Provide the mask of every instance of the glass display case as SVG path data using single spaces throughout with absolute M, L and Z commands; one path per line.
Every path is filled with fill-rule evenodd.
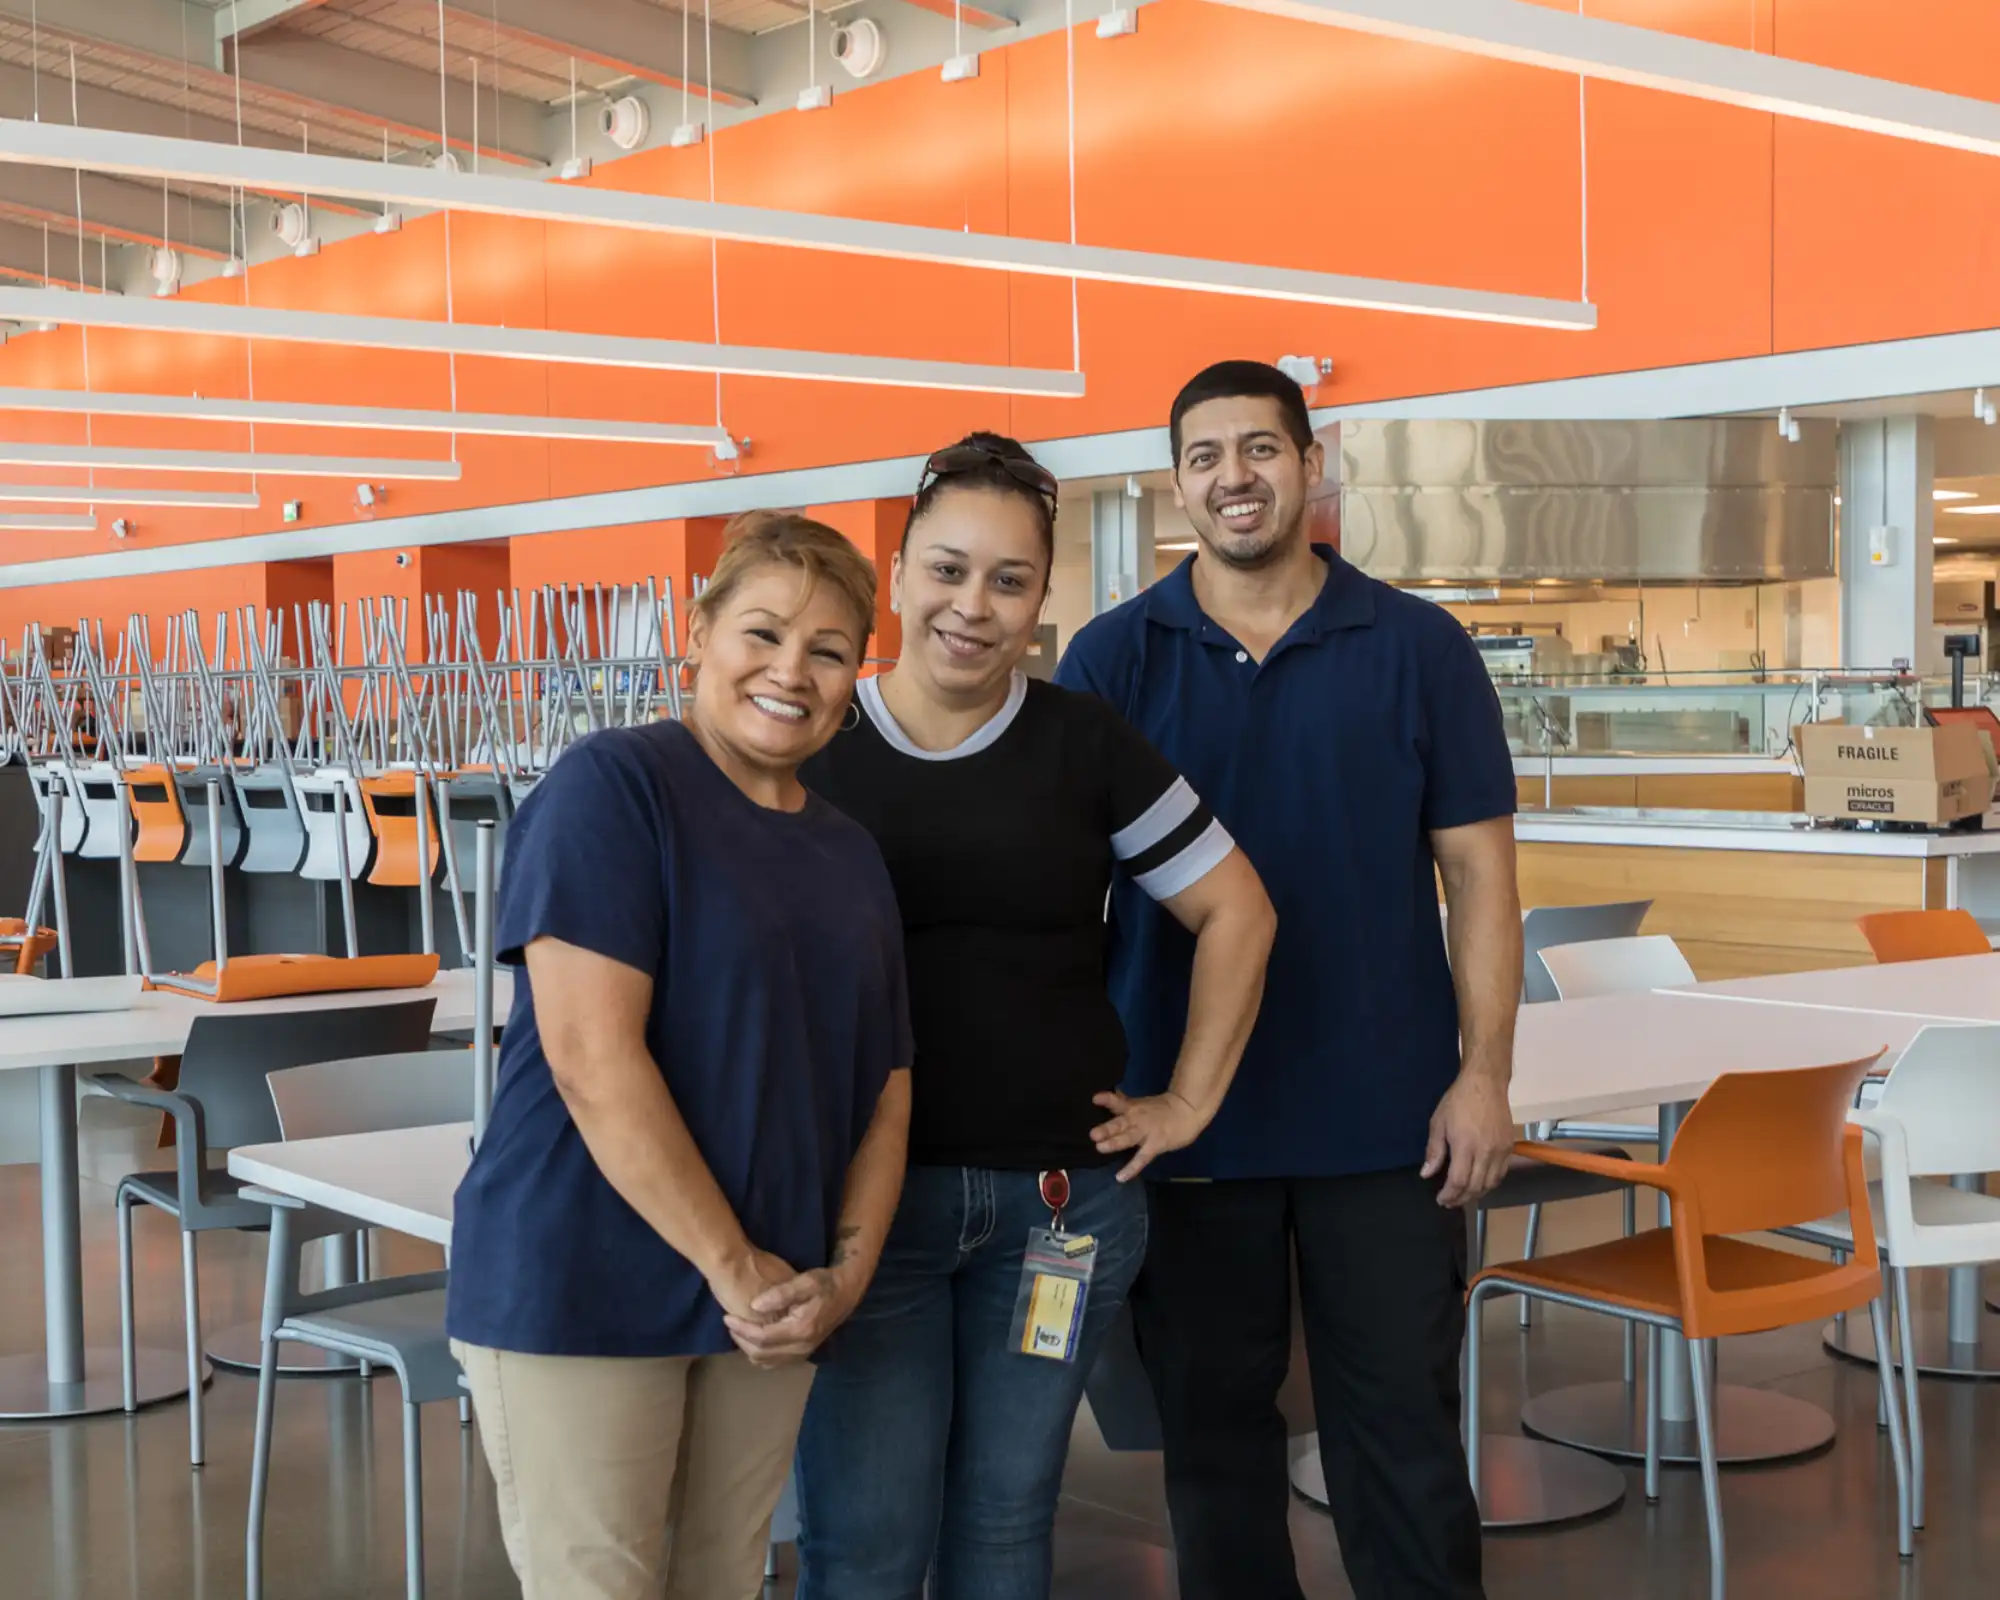
M 1678 673 L 1605 677 L 1558 676 L 1496 680 L 1510 746 L 1515 755 L 1562 758 L 1783 757 L 1791 745 L 1791 728 L 1806 721 L 1841 720 L 1857 725 L 1908 726 L 1919 722 L 1921 706 L 1950 704 L 1951 680 L 1826 671 Z M 2000 677 L 1977 676 L 1966 679 L 1965 703 L 1979 705 L 2000 694 Z

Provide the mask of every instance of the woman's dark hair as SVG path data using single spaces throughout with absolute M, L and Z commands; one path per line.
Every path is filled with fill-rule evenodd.
M 1019 441 L 993 432 L 978 431 L 933 454 L 926 463 L 901 544 L 906 553 L 911 529 L 930 511 L 944 492 L 956 488 L 978 488 L 1020 498 L 1035 509 L 1040 530 L 1046 573 L 1053 565 L 1056 506 L 1056 480 Z
M 1176 471 L 1180 464 L 1183 419 L 1192 408 L 1216 399 L 1248 397 L 1267 398 L 1277 401 L 1289 436 L 1302 455 L 1315 440 L 1309 410 L 1300 384 L 1277 368 L 1252 360 L 1228 360 L 1210 366 L 1191 378 L 1174 399 L 1170 412 L 1170 442 Z

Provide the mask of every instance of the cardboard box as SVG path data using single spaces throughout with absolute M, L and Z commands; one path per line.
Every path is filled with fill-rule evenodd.
M 1853 727 L 1835 722 L 1800 726 L 1793 731 L 1805 774 L 1804 809 L 1816 817 L 1942 825 L 1987 810 L 1992 788 L 1983 745 L 1978 731 L 1966 725 L 1938 727 Z

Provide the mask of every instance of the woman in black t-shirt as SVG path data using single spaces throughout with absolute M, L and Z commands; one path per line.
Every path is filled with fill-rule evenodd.
M 929 458 L 890 583 L 905 632 L 895 669 L 859 685 L 860 716 L 801 771 L 802 780 L 873 833 L 889 866 L 903 918 L 915 1047 L 909 1162 L 901 1203 L 873 1283 L 858 1311 L 825 1350 L 799 1445 L 801 1600 L 920 1600 L 928 1575 L 932 1600 L 1045 1600 L 1050 1585 L 1052 1523 L 1072 1422 L 1090 1366 L 1144 1254 L 1147 1203 L 1135 1179 L 1155 1156 L 1191 1144 L 1218 1109 L 1254 1021 L 1275 919 L 1254 870 L 1183 778 L 1106 703 L 1027 678 L 1020 669 L 1049 593 L 1057 483 L 1017 442 L 978 433 Z M 1196 949 L 1185 1043 L 1168 1093 L 1136 1100 L 1119 1095 L 1126 1043 L 1104 981 L 1104 906 L 1114 870 L 1127 872 L 1190 930 Z

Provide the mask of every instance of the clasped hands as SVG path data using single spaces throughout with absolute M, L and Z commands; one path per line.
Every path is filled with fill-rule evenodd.
M 709 1279 L 710 1288 L 723 1307 L 725 1325 L 735 1343 L 757 1367 L 773 1367 L 805 1359 L 854 1311 L 864 1286 L 850 1268 L 837 1266 L 797 1272 L 777 1256 L 755 1249 Z

